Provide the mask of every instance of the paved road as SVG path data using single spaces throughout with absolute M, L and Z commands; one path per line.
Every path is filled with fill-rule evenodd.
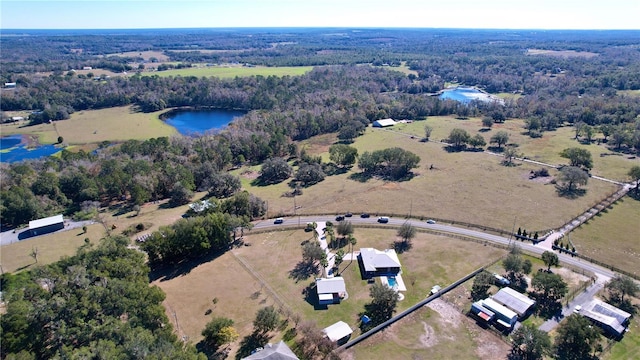
M 31 239 L 36 238 L 43 235 L 35 236 L 26 236 L 29 231 L 27 228 L 23 228 L 16 231 L 11 230 L 0 233 L 0 246 L 7 245 L 13 243 L 27 241 Z M 78 228 L 95 223 L 96 222 L 92 220 L 86 221 L 78 221 L 64 220 L 65 226 L 64 228 L 54 232 L 62 232 Z
M 403 218 L 389 218 L 388 224 L 379 224 L 376 217 L 366 218 L 361 218 L 356 213 L 354 216 L 346 219 L 355 225 L 362 224 L 376 224 L 393 228 L 397 227 L 406 222 L 417 228 L 427 229 L 455 234 L 463 235 L 504 245 L 508 245 L 515 241 L 508 238 L 471 229 L 442 224 L 429 224 L 425 221 L 415 220 L 407 220 Z M 263 229 L 286 226 L 303 226 L 308 222 L 331 221 L 335 222 L 335 216 L 298 216 L 285 218 L 283 223 L 278 225 L 273 223 L 273 219 L 261 221 L 254 223 L 254 229 Z M 602 279 L 609 279 L 615 276 L 615 272 L 591 263 L 585 260 L 571 256 L 567 254 L 558 254 L 560 261 L 586 271 L 594 273 Z M 523 242 L 517 242 L 518 246 L 526 250 L 539 255 L 548 250 L 546 247 Z

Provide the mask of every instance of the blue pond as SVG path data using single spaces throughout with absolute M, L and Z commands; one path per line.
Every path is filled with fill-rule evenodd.
M 3 150 L 0 154 L 0 162 L 12 163 L 24 160 L 35 159 L 52 155 L 61 150 L 53 145 L 43 145 L 33 149 L 27 149 L 25 145 L 20 145 L 21 141 L 21 135 L 12 135 L 10 136 L 0 138 L 0 149 Z M 7 148 L 10 151 L 4 152 Z
M 223 128 L 229 124 L 234 118 L 242 116 L 247 113 L 243 111 L 229 110 L 190 110 L 186 111 L 174 111 L 165 121 L 169 125 L 175 127 L 181 134 L 186 135 L 201 134 L 211 130 L 218 130 Z
M 464 103 L 469 103 L 474 100 L 487 101 L 492 101 L 491 97 L 487 94 L 482 92 L 476 88 L 468 87 L 456 87 L 458 88 L 444 90 L 440 96 L 439 94 L 439 98 L 444 99 L 448 99 L 458 101 Z

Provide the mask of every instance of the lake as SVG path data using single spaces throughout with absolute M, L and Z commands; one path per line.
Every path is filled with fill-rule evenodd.
M 18 134 L 0 138 L 0 162 L 12 163 L 24 160 L 36 159 L 41 157 L 50 156 L 62 150 L 61 149 L 52 144 L 48 145 L 42 145 L 35 148 L 27 149 L 25 144 L 21 144 L 22 136 Z
M 444 99 L 448 99 L 458 101 L 466 104 L 472 102 L 470 101 L 477 100 L 486 102 L 495 101 L 501 101 L 501 99 L 496 98 L 489 94 L 483 92 L 475 88 L 471 87 L 458 87 L 451 89 L 445 89 L 439 96 L 439 98 Z
M 211 130 L 218 130 L 227 126 L 234 118 L 243 116 L 247 112 L 236 110 L 226 110 L 216 109 L 214 110 L 181 110 L 173 111 L 167 115 L 165 122 L 177 129 L 180 134 L 187 135 L 202 134 Z

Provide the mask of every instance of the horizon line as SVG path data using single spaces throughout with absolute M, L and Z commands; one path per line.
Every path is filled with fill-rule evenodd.
M 627 28 L 509 28 L 461 27 L 417 27 L 407 26 L 403 27 L 399 26 L 228 26 L 226 27 L 159 27 L 137 28 L 5 28 L 0 28 L 0 36 L 2 31 L 80 31 L 78 30 L 93 31 L 118 30 L 120 31 L 143 30 L 221 30 L 260 29 L 370 29 L 393 30 L 462 30 L 513 31 L 640 31 L 640 28 L 635 29 Z

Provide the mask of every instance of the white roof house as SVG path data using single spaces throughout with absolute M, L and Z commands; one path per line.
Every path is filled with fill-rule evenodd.
M 337 342 L 352 334 L 353 331 L 348 324 L 343 321 L 338 321 L 338 322 L 322 330 L 328 338 L 333 342 Z
M 61 215 L 57 215 L 45 218 L 30 221 L 29 224 L 29 230 L 31 230 L 48 226 L 57 224 L 64 223 L 63 216 L 63 215 L 59 214 Z
M 320 278 L 316 279 L 316 288 L 319 300 L 321 304 L 326 304 L 335 303 L 346 297 L 347 293 L 344 278 L 340 277 L 335 277 L 331 278 Z
M 374 127 L 387 127 L 395 125 L 397 122 L 390 118 L 386 118 L 388 119 L 382 119 L 374 121 L 372 125 Z
M 299 360 L 298 358 L 286 344 L 283 340 L 276 344 L 268 344 L 264 346 L 264 348 L 259 349 L 252 354 L 247 357 L 243 358 L 243 360 Z
M 366 272 L 375 272 L 384 269 L 395 269 L 399 270 L 401 266 L 397 253 L 392 249 L 387 249 L 383 251 L 380 251 L 373 248 L 360 248 L 360 256 L 362 260 L 362 264 Z
M 534 306 L 536 302 L 525 295 L 517 291 L 507 287 L 506 287 L 499 290 L 496 294 L 492 296 L 492 299 L 517 313 L 521 317 L 527 314 L 530 309 Z
M 593 299 L 592 301 L 582 307 L 579 313 L 584 316 L 600 324 L 606 330 L 614 333 L 619 336 L 623 334 L 626 328 L 626 324 L 632 315 L 618 308 L 597 299 Z

